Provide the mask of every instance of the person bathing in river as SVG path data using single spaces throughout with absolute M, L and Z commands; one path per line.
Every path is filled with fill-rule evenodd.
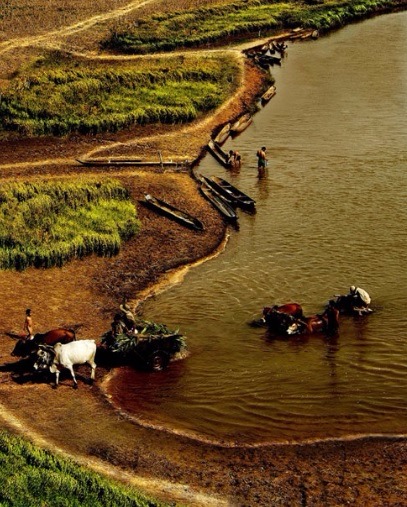
M 350 291 L 348 295 L 352 297 L 353 301 L 354 301 L 355 309 L 367 309 L 371 301 L 371 299 L 368 293 L 363 289 L 352 285 L 350 288 Z
M 238 151 L 230 150 L 228 154 L 229 155 L 228 162 L 229 165 L 235 168 L 240 168 L 241 164 L 241 156 L 239 152 Z

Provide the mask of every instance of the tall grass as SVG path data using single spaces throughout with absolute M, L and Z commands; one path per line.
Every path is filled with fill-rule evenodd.
M 108 506 L 123 507 L 152 507 L 164 504 L 148 498 L 132 489 L 116 483 L 70 461 L 58 457 L 33 445 L 24 439 L 16 437 L 3 431 L 0 435 L 0 482 L 2 486 L 0 490 L 0 506 L 5 507 L 29 506 L 34 507 L 49 506 L 58 507 L 63 506 L 76 507 L 104 507 Z
M 0 268 L 21 270 L 30 266 L 45 267 L 61 266 L 74 257 L 80 258 L 93 253 L 102 256 L 111 256 L 118 253 L 122 242 L 138 232 L 140 224 L 136 216 L 135 207 L 129 200 L 127 192 L 119 183 L 113 180 L 100 181 L 87 180 L 82 182 L 18 183 L 5 183 L 0 190 Z
M 13 130 L 25 135 L 64 135 L 74 131 L 84 134 L 106 132 L 115 132 L 136 124 L 167 123 L 182 123 L 190 121 L 220 105 L 237 85 L 239 73 L 236 64 L 221 56 L 202 58 L 186 57 L 168 58 L 162 60 L 122 64 L 96 63 L 90 65 L 80 60 L 58 57 L 38 62 L 35 67 L 20 73 L 2 96 L 0 103 L 0 129 Z
M 336 28 L 345 24 L 354 19 L 387 9 L 396 9 L 401 3 L 397 0 L 316 0 L 279 2 L 274 0 L 246 0 L 220 3 L 216 5 L 181 11 L 166 12 L 140 20 L 134 25 L 114 30 L 102 46 L 130 53 L 148 53 L 156 51 L 168 51 L 181 47 L 190 47 L 223 40 L 232 36 L 253 35 L 260 31 L 265 34 L 274 29 L 293 28 L 299 26 L 320 29 Z

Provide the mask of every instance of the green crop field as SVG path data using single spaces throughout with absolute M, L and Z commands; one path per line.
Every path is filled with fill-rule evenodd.
M 30 266 L 41 267 L 60 266 L 74 257 L 80 258 L 93 253 L 102 256 L 112 256 L 118 252 L 122 242 L 137 233 L 140 226 L 134 205 L 130 201 L 126 191 L 119 183 L 112 180 L 102 182 L 89 180 L 73 182 L 25 183 L 4 183 L 0 190 L 0 268 L 5 269 L 15 268 L 21 270 Z
M 118 63 L 89 62 L 56 54 L 52 54 L 18 73 L 2 96 L 0 103 L 1 130 L 14 131 L 27 136 L 52 135 L 60 136 L 73 132 L 84 134 L 94 134 L 102 132 L 116 132 L 136 124 L 142 125 L 156 123 L 172 124 L 189 122 L 221 105 L 236 87 L 240 73 L 236 64 L 223 56 L 203 57 L 191 57 L 181 56 L 173 58 L 142 60 L 136 62 Z
M 231 37 L 237 36 L 249 38 L 261 32 L 264 36 L 274 30 L 300 27 L 317 29 L 322 31 L 343 26 L 351 21 L 381 10 L 397 8 L 398 0 L 339 0 L 334 1 L 318 0 L 278 2 L 271 0 L 248 0 L 246 1 L 224 2 L 215 5 L 154 15 L 141 19 L 131 25 L 115 28 L 110 37 L 103 43 L 104 47 L 111 48 L 128 53 L 149 53 L 157 51 L 169 51 L 182 47 L 190 47 L 227 40 Z
M 0 481 L 2 485 L 0 492 L 0 506 L 5 507 L 43 507 L 47 506 L 60 507 L 104 507 L 108 506 L 123 507 L 151 507 L 165 505 L 146 497 L 131 489 L 103 477 L 70 461 L 58 457 L 33 445 L 24 439 L 16 437 L 5 432 L 0 432 Z

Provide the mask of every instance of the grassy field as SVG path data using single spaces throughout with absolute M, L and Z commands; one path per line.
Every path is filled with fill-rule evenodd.
M 226 40 L 231 37 L 244 36 L 248 38 L 259 33 L 270 34 L 272 30 L 301 27 L 317 29 L 323 31 L 343 26 L 351 21 L 385 9 L 393 9 L 399 4 L 399 0 L 340 0 L 333 1 L 319 0 L 276 2 L 272 0 L 249 0 L 244 2 L 240 1 L 228 2 L 186 10 L 160 13 L 137 21 L 131 24 L 112 31 L 110 38 L 104 42 L 104 47 L 130 53 L 150 53 L 156 51 L 169 51 L 182 47 L 194 47 Z
M 138 232 L 140 224 L 136 217 L 135 207 L 129 200 L 126 190 L 113 180 L 95 181 L 89 179 L 79 182 L 19 183 L 3 183 L 0 192 L 0 269 L 15 268 L 21 270 L 30 266 L 41 267 L 60 266 L 75 257 L 80 258 L 94 253 L 103 256 L 111 256 L 117 254 L 122 242 Z
M 1 507 L 16 506 L 42 507 L 47 506 L 60 507 L 100 507 L 112 506 L 119 507 L 149 507 L 165 505 L 142 495 L 131 489 L 109 480 L 74 463 L 58 457 L 33 445 L 24 439 L 16 437 L 5 432 L 0 432 L 0 481 L 2 485 L 0 492 L 0 503 Z
M 1 129 L 8 131 L 14 131 L 26 136 L 52 135 L 59 136 L 74 132 L 85 134 L 94 134 L 102 132 L 117 132 L 133 125 L 187 123 L 220 106 L 238 85 L 240 72 L 235 62 L 223 56 L 200 57 L 184 56 L 162 59 L 144 59 L 133 62 L 90 62 L 53 53 L 48 57 L 37 61 L 29 67 L 19 72 L 3 95 L 0 103 Z
M 85 135 L 121 131 L 135 125 L 188 123 L 218 108 L 237 88 L 242 71 L 231 57 L 210 55 L 203 50 L 198 56 L 185 55 L 168 58 L 163 57 L 116 62 L 97 59 L 85 60 L 56 51 L 44 50 L 44 56 L 31 61 L 14 72 L 1 87 L 0 104 L 0 133 L 12 131 L 24 136 L 64 136 L 73 132 Z M 239 37 L 249 38 L 295 27 L 313 28 L 324 31 L 342 26 L 354 20 L 379 12 L 395 9 L 402 4 L 399 0 L 317 0 L 282 2 L 267 0 L 254 0 L 219 2 L 207 0 L 203 3 L 190 0 L 179 3 L 147 2 L 144 7 L 121 10 L 125 4 L 121 1 L 114 2 L 104 16 L 97 16 L 109 7 L 104 0 L 100 0 L 95 4 L 94 22 L 100 37 L 98 42 L 106 49 L 127 53 L 150 53 L 202 46 L 211 43 L 221 44 Z M 38 2 L 28 3 L 23 0 L 7 0 L 0 12 L 0 26 L 6 34 L 14 27 L 28 23 L 35 5 L 44 21 L 43 26 L 74 23 L 61 31 L 62 37 L 75 44 L 82 44 L 93 27 L 76 21 L 90 16 L 89 8 L 77 1 L 68 3 L 61 0 L 48 10 Z M 56 15 L 69 10 L 69 19 L 55 20 Z M 34 21 L 34 32 L 43 33 Z M 58 36 L 56 29 L 50 38 Z M 74 42 L 69 38 L 74 35 Z

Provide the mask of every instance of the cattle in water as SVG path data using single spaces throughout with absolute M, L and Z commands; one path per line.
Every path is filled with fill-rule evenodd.
M 265 307 L 263 310 L 263 320 L 268 327 L 270 331 L 280 334 L 286 334 L 289 327 L 297 321 L 295 320 L 303 318 L 303 310 L 300 304 L 296 303 L 288 303 L 283 305 L 275 305 L 271 307 Z
M 332 305 L 329 305 L 322 314 L 318 314 L 307 317 L 303 317 L 300 319 L 296 319 L 287 329 L 287 335 L 310 334 L 321 332 L 328 334 L 336 333 L 339 327 L 339 310 Z
M 337 308 L 341 314 L 352 315 L 368 315 L 374 311 L 368 306 L 364 306 L 358 305 L 356 306 L 355 302 L 355 298 L 353 294 L 348 294 L 346 295 L 341 295 L 335 296 L 335 299 L 329 301 L 329 304 Z
M 74 371 L 73 366 L 88 363 L 91 367 L 91 380 L 94 381 L 96 368 L 95 357 L 97 348 L 95 340 L 80 340 L 64 344 L 58 343 L 53 347 L 46 345 L 39 345 L 39 349 L 37 353 L 37 359 L 34 365 L 35 370 L 47 369 L 56 375 L 55 382 L 55 388 L 59 383 L 60 370 L 67 369 L 70 371 L 74 384 L 74 388 L 77 388 L 77 383 Z
M 33 339 L 19 339 L 16 344 L 11 354 L 14 357 L 27 357 L 38 350 L 39 345 L 41 344 L 53 346 L 57 343 L 61 343 L 64 344 L 72 342 L 76 340 L 76 335 L 73 329 L 57 328 L 44 333 L 38 333 L 34 335 Z
M 288 303 L 283 305 L 275 305 L 271 307 L 265 307 L 263 310 L 263 317 L 265 318 L 271 312 L 277 312 L 287 314 L 292 316 L 296 318 L 303 318 L 303 310 L 300 304 L 296 303 Z

